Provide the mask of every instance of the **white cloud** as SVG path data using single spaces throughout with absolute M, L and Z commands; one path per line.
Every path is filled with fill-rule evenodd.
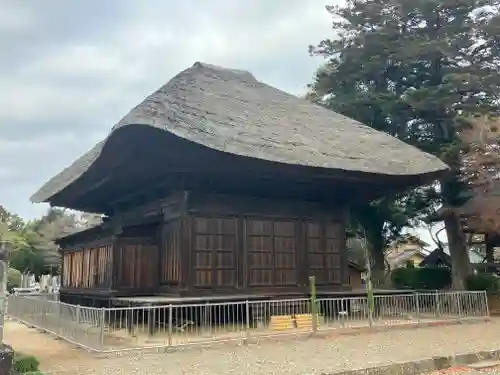
M 330 28 L 330 17 L 323 7 L 323 1 L 292 2 L 290 7 L 278 8 L 287 10 L 285 14 L 266 15 L 266 6 L 254 9 L 253 16 L 264 18 L 265 23 L 259 23 L 257 18 L 245 24 L 246 12 L 236 9 L 252 10 L 252 6 L 241 7 L 233 5 L 226 8 L 216 7 L 208 14 L 189 13 L 190 18 L 195 17 L 196 23 L 178 21 L 169 27 L 169 18 L 159 17 L 161 13 L 147 7 L 140 7 L 133 24 L 123 24 L 119 32 L 113 33 L 107 38 L 96 37 L 91 44 L 78 44 L 63 46 L 33 61 L 25 62 L 14 73 L 0 79 L 0 101 L 5 104 L 0 120 L 8 123 L 11 119 L 27 121 L 36 116 L 42 121 L 53 117 L 60 119 L 62 110 L 79 116 L 84 111 L 96 113 L 120 100 L 130 107 L 132 98 L 137 100 L 150 92 L 133 92 L 129 89 L 142 84 L 151 91 L 180 71 L 198 61 L 251 70 L 257 65 L 261 79 L 279 76 L 280 71 L 286 71 L 286 64 L 294 65 L 296 61 L 287 61 L 288 57 L 302 56 L 303 70 L 295 73 L 305 78 L 310 78 L 317 63 L 307 55 L 307 46 L 328 35 Z M 280 77 L 279 82 L 293 81 L 293 77 Z M 188 15 L 187 10 L 194 11 L 188 5 L 180 15 Z M 293 82 L 287 89 L 297 90 L 297 83 Z M 308 82 L 304 80 L 300 84 L 303 89 Z M 249 27 L 240 27 L 239 21 Z
M 147 2 L 109 0 L 97 15 L 95 11 L 96 1 L 90 0 L 84 3 L 49 0 L 41 6 L 36 2 L 5 2 L 0 5 L 0 45 L 12 52 L 1 63 L 8 68 L 0 70 L 0 157 L 3 163 L 0 172 L 0 203 L 29 217 L 40 212 L 28 203 L 28 197 L 44 181 L 63 168 L 105 136 L 112 126 L 131 108 L 181 70 L 199 61 L 251 71 L 260 80 L 296 94 L 303 93 L 320 61 L 308 56 L 307 47 L 331 35 L 331 20 L 322 0 L 283 0 L 246 2 L 233 0 L 187 0 L 174 4 L 159 0 Z
M 26 32 L 32 30 L 33 26 L 36 22 L 36 18 L 34 14 L 28 9 L 23 7 L 17 6 L 19 4 L 13 4 L 8 7 L 2 7 L 0 13 L 0 32 L 5 33 L 16 33 Z

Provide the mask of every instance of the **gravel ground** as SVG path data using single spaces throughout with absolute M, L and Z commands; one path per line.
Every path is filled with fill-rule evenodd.
M 452 368 L 445 370 L 438 371 L 426 374 L 421 375 L 500 375 L 500 366 L 481 370 L 474 370 L 464 366 L 462 367 Z
M 335 336 L 294 340 L 290 339 L 262 341 L 261 343 L 244 346 L 230 344 L 204 349 L 193 349 L 172 353 L 129 353 L 118 355 L 94 355 L 83 351 L 61 340 L 55 340 L 50 335 L 41 333 L 14 322 L 8 322 L 6 329 L 6 341 L 17 350 L 37 356 L 41 361 L 41 366 L 47 373 L 55 375 L 125 374 L 212 375 L 236 374 L 241 375 L 313 375 L 351 369 L 358 369 L 399 362 L 406 362 L 431 357 L 498 349 L 500 345 L 500 320 L 495 319 L 490 322 L 470 324 L 387 331 L 353 336 Z

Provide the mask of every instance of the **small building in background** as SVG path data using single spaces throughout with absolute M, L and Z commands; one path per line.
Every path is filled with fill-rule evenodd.
M 420 267 L 424 267 L 428 266 L 433 267 L 446 267 L 451 268 L 451 259 L 450 252 L 448 244 L 443 244 L 441 249 L 437 248 L 428 254 L 418 265 Z M 469 254 L 469 260 L 473 266 L 477 266 L 485 262 L 485 258 L 478 253 L 475 249 L 471 248 L 468 250 Z
M 386 258 L 391 270 L 401 267 L 405 267 L 408 263 L 412 263 L 414 266 L 418 266 L 426 257 L 430 253 L 425 249 L 430 245 L 414 235 L 406 235 L 392 242 L 386 252 Z
M 365 274 L 366 270 L 364 266 L 362 266 L 357 263 L 353 261 L 349 261 L 348 264 L 349 279 L 349 283 L 350 287 L 354 290 L 359 290 L 364 288 L 365 282 Z

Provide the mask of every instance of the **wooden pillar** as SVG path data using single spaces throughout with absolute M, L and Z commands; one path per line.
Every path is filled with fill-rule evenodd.
M 296 261 L 297 263 L 297 282 L 300 288 L 309 291 L 309 268 L 307 250 L 306 227 L 307 223 L 306 220 L 300 219 L 295 220 L 295 229 L 297 245 Z
M 166 252 L 168 243 L 168 235 L 169 237 L 168 229 L 169 231 L 168 224 L 163 217 L 163 221 L 159 225 L 156 240 L 157 247 L 158 251 L 158 255 L 157 257 L 158 261 L 157 274 L 157 279 L 158 287 L 160 287 L 163 280 L 163 276 L 164 272 L 163 270 L 165 263 L 165 261 L 167 254 Z
M 341 227 L 340 234 L 341 238 L 338 240 L 342 242 L 339 249 L 341 265 L 340 267 L 341 277 L 340 277 L 342 289 L 351 289 L 349 278 L 349 265 L 348 267 L 349 262 L 347 250 L 347 235 L 346 230 L 347 212 L 345 209 L 340 218 L 340 223 Z
M 60 288 L 64 288 L 68 286 L 64 284 L 65 272 L 67 272 L 67 270 L 65 270 L 64 263 L 64 258 L 65 252 L 63 248 L 61 248 L 60 250 L 59 248 L 60 260 L 60 270 L 59 274 L 60 280 Z
M 189 213 L 188 206 L 189 193 L 186 191 L 183 195 L 181 207 L 181 215 L 182 225 L 181 230 L 182 234 L 181 239 L 181 271 L 180 290 L 188 290 L 193 284 L 192 280 L 193 274 L 191 270 L 192 235 L 192 218 Z
M 120 241 L 120 237 L 123 232 L 123 227 L 121 223 L 113 226 L 112 243 L 112 253 L 111 257 L 112 267 L 111 266 L 112 271 L 111 284 L 109 287 L 111 289 L 118 289 L 120 280 L 118 280 L 119 268 L 121 266 Z
M 236 250 L 237 272 L 237 288 L 241 289 L 245 289 L 247 286 L 247 263 L 246 248 L 245 244 L 246 242 L 246 238 L 245 217 L 242 215 L 238 215 L 237 220 L 237 226 L 236 231 L 237 237 Z

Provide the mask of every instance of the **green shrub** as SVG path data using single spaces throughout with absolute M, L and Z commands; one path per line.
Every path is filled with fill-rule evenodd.
M 418 276 L 419 286 L 421 289 L 436 290 L 446 289 L 451 287 L 452 282 L 451 269 L 444 267 L 425 267 L 423 268 L 418 268 Z
M 19 374 L 23 374 L 28 373 L 35 375 L 36 374 L 42 374 L 39 370 L 39 361 L 35 357 L 18 353 L 16 353 L 14 357 L 13 369 L 15 373 Z
M 499 284 L 499 278 L 491 274 L 479 273 L 477 274 L 469 275 L 465 281 L 466 285 L 466 289 L 470 291 L 485 291 L 489 294 L 495 294 L 500 291 Z
M 394 286 L 398 289 L 414 289 L 417 284 L 417 277 L 416 268 L 397 268 L 391 272 L 391 279 Z
M 22 278 L 22 273 L 19 271 L 15 269 L 11 268 L 8 269 L 7 288 L 9 292 L 14 288 L 20 287 L 21 286 Z
M 420 268 L 408 267 L 406 268 L 398 268 L 391 272 L 391 278 L 394 286 L 399 289 L 415 289 L 436 290 L 449 288 L 451 284 L 451 272 L 448 268 L 440 267 L 428 267 Z

